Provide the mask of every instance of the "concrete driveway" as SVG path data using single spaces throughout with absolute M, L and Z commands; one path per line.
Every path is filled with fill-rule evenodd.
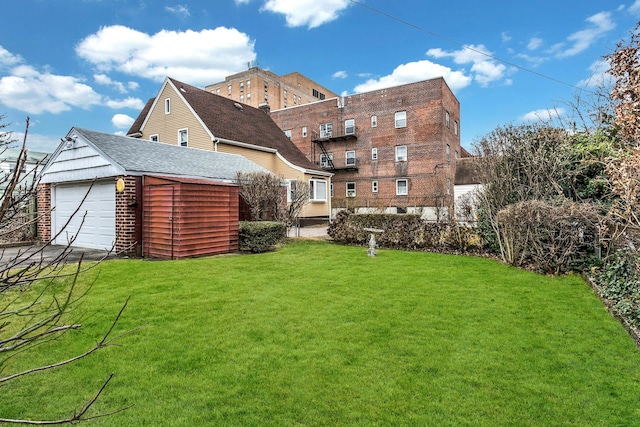
M 13 246 L 0 248 L 0 269 L 19 257 L 20 261 L 16 266 L 22 266 L 27 265 L 33 262 L 50 262 L 56 260 L 64 251 L 67 246 L 59 245 L 49 245 L 44 247 L 38 244 L 28 245 Z M 108 258 L 114 258 L 115 254 L 103 250 L 79 248 L 68 248 L 68 253 L 66 257 L 66 261 L 71 263 L 78 262 L 82 256 L 84 261 L 96 261 Z

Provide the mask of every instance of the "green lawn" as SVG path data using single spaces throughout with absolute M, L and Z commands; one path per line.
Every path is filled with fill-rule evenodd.
M 117 329 L 123 331 L 147 323 L 146 327 L 122 340 L 122 346 L 105 349 L 70 367 L 0 388 L 0 417 L 65 416 L 61 409 L 72 407 L 90 397 L 112 371 L 117 375 L 91 413 L 116 409 L 132 403 L 136 406 L 122 413 L 90 423 L 97 426 L 335 426 L 340 425 L 477 426 L 640 426 L 640 353 L 622 327 L 609 315 L 591 290 L 578 276 L 546 277 L 508 267 L 491 260 L 468 257 L 380 250 L 377 258 L 366 257 L 366 248 L 346 247 L 324 242 L 298 241 L 273 253 L 171 261 L 115 260 L 101 264 L 96 282 L 82 308 L 83 330 L 44 347 L 38 356 L 47 361 L 83 350 L 102 335 L 128 295 L 132 298 Z

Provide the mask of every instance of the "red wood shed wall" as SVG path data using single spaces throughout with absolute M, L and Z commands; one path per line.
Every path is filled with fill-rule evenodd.
M 155 177 L 146 176 L 144 181 L 143 232 L 143 255 L 147 257 L 174 259 L 234 252 L 238 250 L 239 196 L 237 186 L 231 184 L 215 183 L 207 180 Z

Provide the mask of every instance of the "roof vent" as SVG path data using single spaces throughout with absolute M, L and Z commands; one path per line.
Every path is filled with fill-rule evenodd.
M 186 93 L 186 89 L 185 91 L 184 87 L 181 86 L 180 89 L 181 92 Z
M 234 103 L 234 107 L 238 108 L 237 109 L 242 111 L 243 109 L 243 107 L 240 103 L 236 102 Z

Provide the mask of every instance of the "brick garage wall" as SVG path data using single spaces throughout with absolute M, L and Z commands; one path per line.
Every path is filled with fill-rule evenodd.
M 283 130 L 291 130 L 292 140 L 296 145 L 312 162 L 319 164 L 321 150 L 312 140 L 321 123 L 332 122 L 334 136 L 344 134 L 344 122 L 348 119 L 355 119 L 357 140 L 324 142 L 325 149 L 333 154 L 333 162 L 337 169 L 346 165 L 346 151 L 355 151 L 358 171 L 337 171 L 332 179 L 334 192 L 332 207 L 379 207 L 450 206 L 453 202 L 453 186 L 456 164 L 456 153 L 460 153 L 460 107 L 459 103 L 442 78 L 429 80 L 345 97 L 341 108 L 336 99 L 288 109 L 272 111 L 271 116 Z M 406 179 L 408 183 L 408 196 L 396 196 L 396 183 L 397 179 Z M 406 111 L 407 127 L 395 129 L 395 112 Z M 395 162 L 395 148 L 402 145 L 407 145 L 407 161 Z M 356 198 L 346 198 L 346 186 L 347 182 L 356 182 Z M 372 193 L 372 181 L 378 181 L 378 193 Z M 377 127 L 371 127 L 371 116 L 377 116 Z M 372 160 L 372 147 L 377 149 L 378 160 Z M 307 128 L 307 137 L 303 136 L 302 127 Z M 447 145 L 450 153 L 447 159 Z M 447 127 L 447 111 L 449 118 Z
M 119 253 L 124 253 L 137 255 L 141 254 L 141 195 L 142 177 L 120 176 L 115 178 L 116 183 L 121 178 L 124 182 L 124 190 L 121 192 L 116 192 L 115 209 L 115 228 L 116 240 L 115 251 Z
M 37 229 L 38 237 L 41 242 L 45 243 L 51 240 L 51 184 L 38 184 L 37 189 Z

